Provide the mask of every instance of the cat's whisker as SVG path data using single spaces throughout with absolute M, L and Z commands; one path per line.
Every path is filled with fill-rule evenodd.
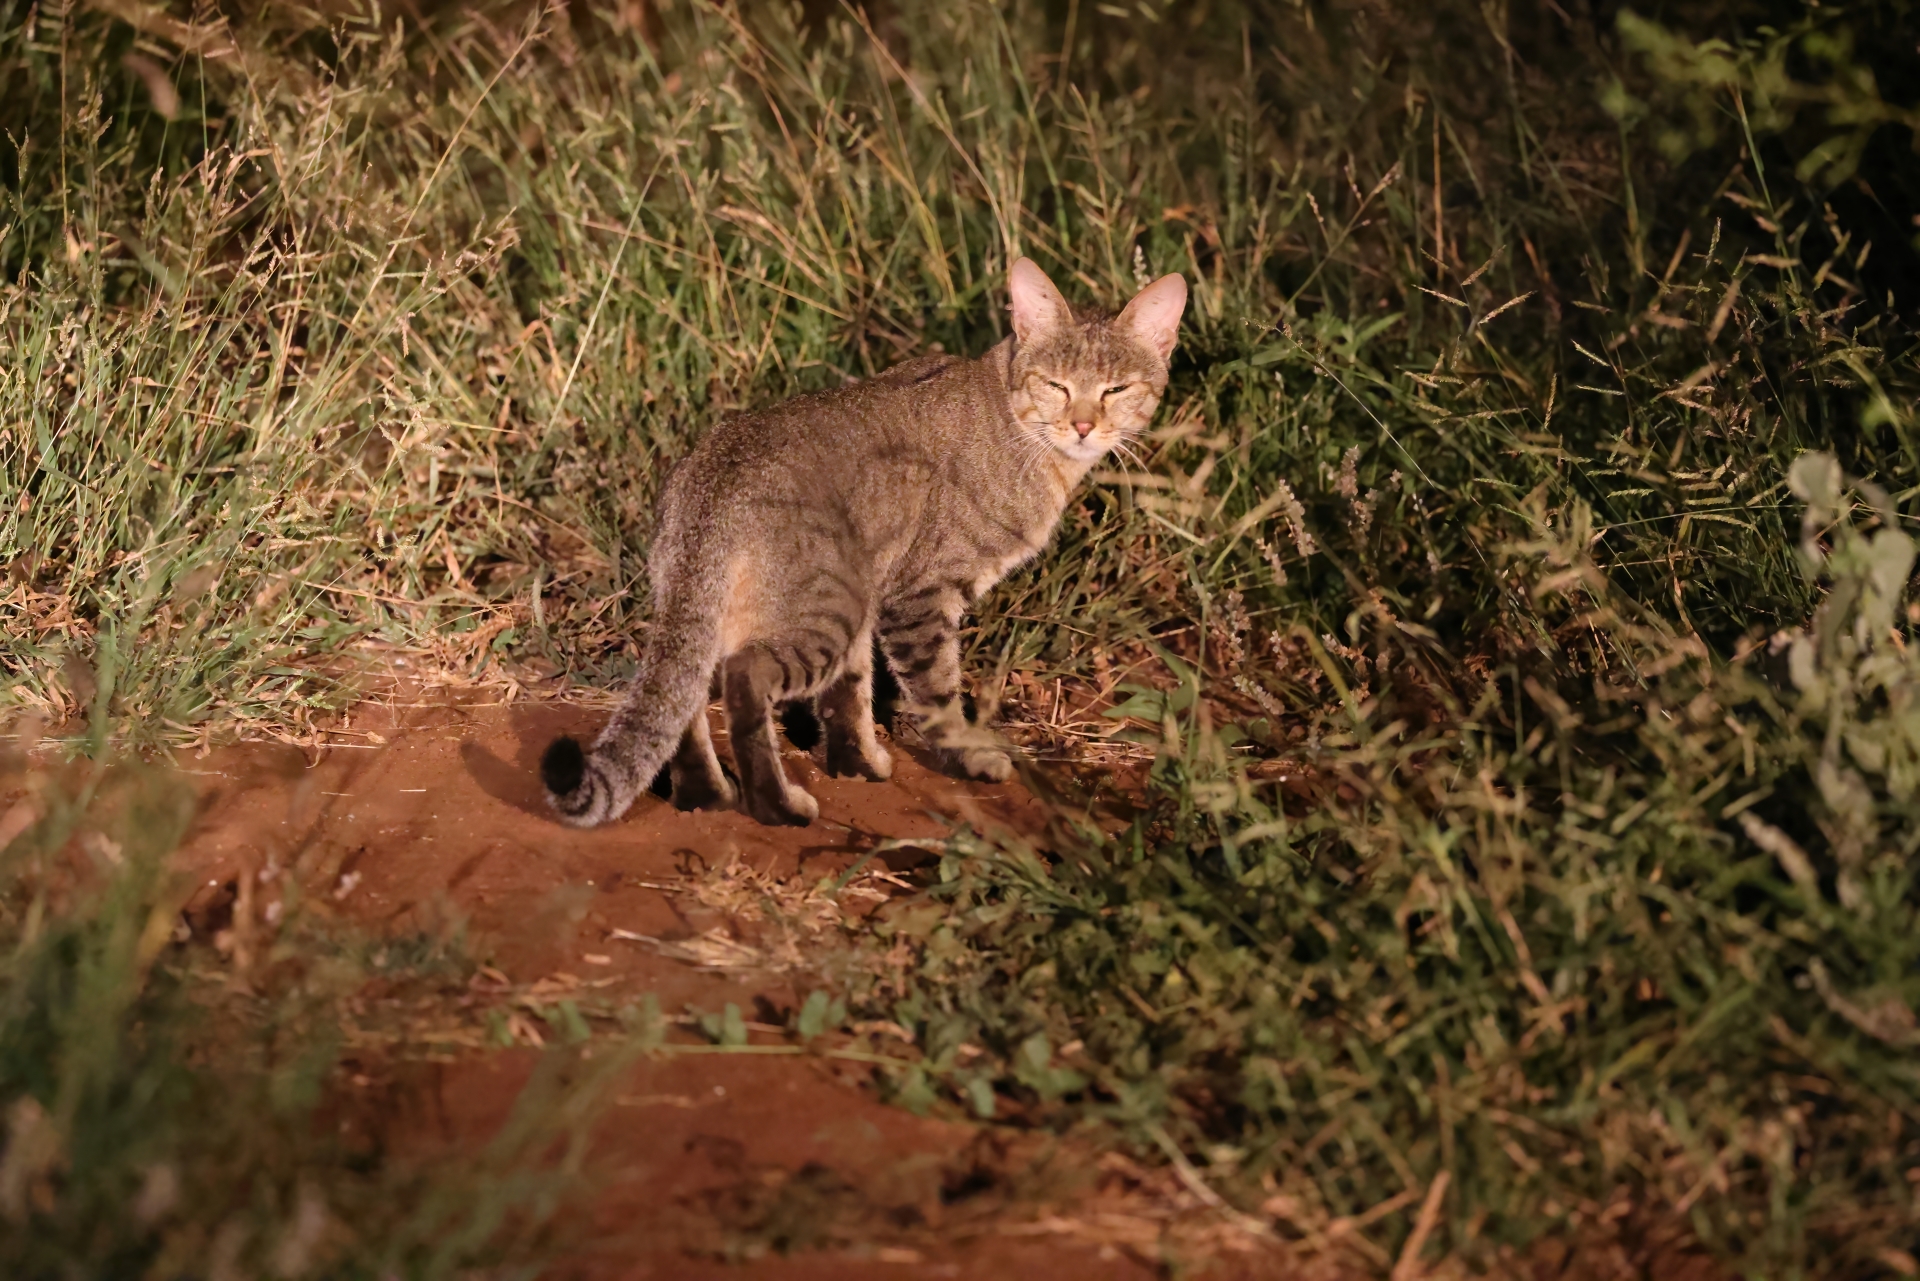
M 1019 455 L 1019 466 L 1017 474 L 1023 478 L 1043 461 L 1052 450 L 1052 444 L 1044 439 L 1031 439 L 1024 442 L 1024 446 Z
M 1133 450 L 1130 442 L 1123 438 L 1114 442 L 1109 451 L 1125 472 L 1128 459 L 1139 465 L 1144 472 L 1145 468 L 1138 456 Z

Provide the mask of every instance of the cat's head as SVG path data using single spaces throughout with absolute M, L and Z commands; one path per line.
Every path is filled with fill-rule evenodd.
M 1009 277 L 1015 342 L 1010 371 L 1010 400 L 1017 421 L 1032 440 L 1085 465 L 1141 433 L 1148 426 L 1166 386 L 1168 361 L 1187 298 L 1187 285 L 1178 273 L 1164 276 L 1142 289 L 1118 315 L 1076 314 L 1043 271 L 1029 258 L 1014 262 Z

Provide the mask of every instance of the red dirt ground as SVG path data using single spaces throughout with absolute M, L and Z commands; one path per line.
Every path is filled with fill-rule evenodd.
M 764 873 L 814 877 L 842 870 L 882 838 L 944 835 L 957 815 L 1021 828 L 1039 822 L 1039 806 L 1017 785 L 963 785 L 936 774 L 896 744 L 894 778 L 886 784 L 830 779 L 796 751 L 788 769 L 821 800 L 821 817 L 808 829 L 767 829 L 736 813 L 683 814 L 647 795 L 623 821 L 591 832 L 568 830 L 548 817 L 538 783 L 537 756 L 557 733 L 591 734 L 599 714 L 553 704 L 371 711 L 354 722 L 367 747 L 328 747 L 313 764 L 299 748 L 253 744 L 178 758 L 202 791 L 202 810 L 179 856 L 210 895 L 267 865 L 300 870 L 306 884 L 352 886 L 339 907 L 362 924 L 399 933 L 464 916 L 469 951 L 516 985 L 548 977 L 616 999 L 652 991 L 664 1010 L 790 1010 L 795 995 L 779 981 L 706 972 L 609 933 L 617 929 L 658 938 L 688 938 L 712 923 L 685 915 L 682 897 L 651 887 L 738 857 Z M 642 1061 L 597 1134 L 598 1201 L 564 1275 L 613 1278 L 1148 1277 L 1165 1274 L 1154 1237 L 1171 1203 L 1083 1150 L 957 1120 L 918 1117 L 878 1100 L 860 1066 L 817 1058 L 701 1054 Z M 474 1050 L 442 1063 L 369 1066 L 367 1113 L 428 1143 L 471 1143 L 497 1129 L 530 1070 L 535 1052 Z M 1269 1274 L 1233 1250 L 1216 1276 Z M 798 1247 L 779 1258 L 769 1241 Z

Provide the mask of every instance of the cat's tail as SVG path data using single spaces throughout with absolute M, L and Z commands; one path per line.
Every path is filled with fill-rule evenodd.
M 583 829 L 620 818 L 674 752 L 684 730 L 696 715 L 704 715 L 712 674 L 719 657 L 719 616 L 708 593 L 682 593 L 659 614 L 628 695 L 589 751 L 564 735 L 548 747 L 540 764 L 549 803 L 563 822 Z

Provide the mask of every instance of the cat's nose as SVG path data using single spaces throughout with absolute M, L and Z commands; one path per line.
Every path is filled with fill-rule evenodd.
M 1094 428 L 1094 423 L 1090 421 L 1077 421 L 1073 423 L 1074 430 L 1078 433 L 1079 438 L 1084 439 L 1091 433 Z

